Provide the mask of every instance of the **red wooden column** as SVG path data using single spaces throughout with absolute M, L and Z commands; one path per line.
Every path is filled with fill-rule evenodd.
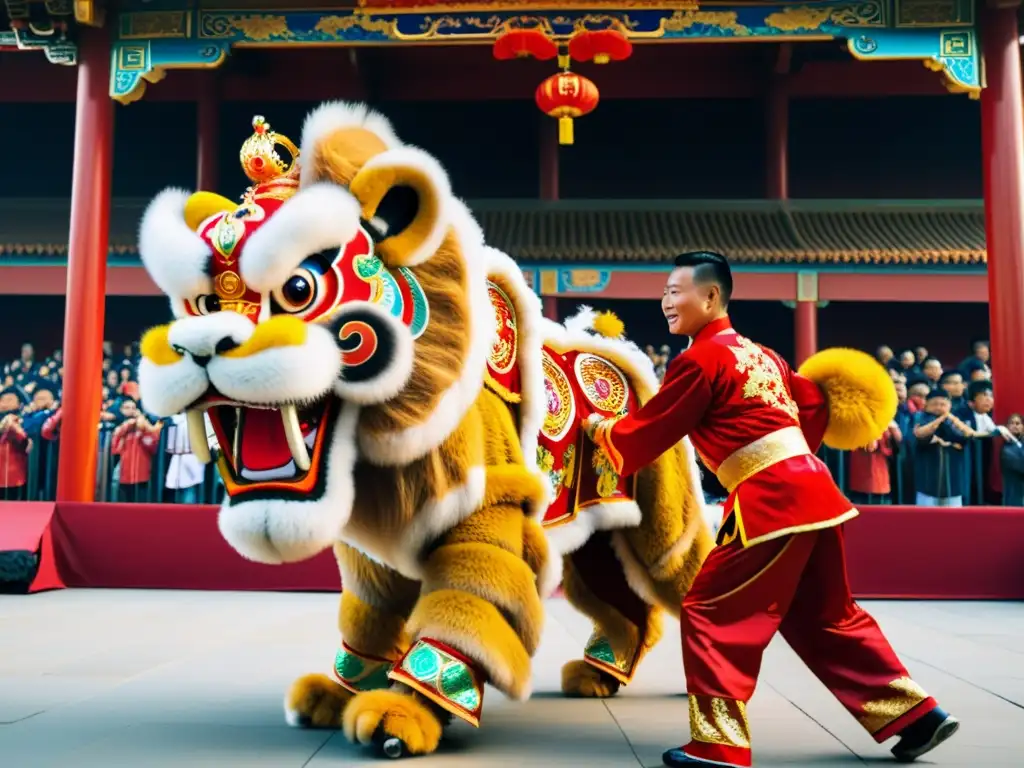
M 539 162 L 540 199 L 544 201 L 557 201 L 559 197 L 559 149 L 557 129 L 557 124 L 552 121 L 545 116 L 541 122 Z M 544 317 L 555 322 L 560 322 L 556 295 L 543 295 L 542 300 Z
M 981 49 L 983 53 L 987 84 L 981 96 L 982 144 L 988 263 L 988 282 L 993 381 L 998 383 L 999 413 L 1001 420 L 1015 412 L 1024 412 L 1024 220 L 1021 215 L 1024 198 L 1024 108 L 1022 104 L 1021 58 L 1018 37 L 1017 10 L 1019 1 L 996 8 L 982 6 Z
M 557 296 L 543 296 L 542 299 L 543 313 L 544 317 L 555 322 L 560 322 L 557 301 Z
M 795 308 L 795 356 L 796 366 L 800 365 L 817 351 L 818 347 L 817 336 L 817 319 L 816 302 L 798 301 Z
M 801 365 L 804 361 L 818 351 L 818 313 L 817 309 L 818 295 L 818 287 L 817 272 L 797 272 L 797 298 L 794 314 L 794 327 L 795 339 L 794 350 L 795 362 L 797 366 Z
M 63 350 L 65 365 L 57 490 L 57 501 L 90 501 L 94 498 L 98 443 L 98 418 L 101 404 L 102 346 L 104 331 L 105 286 L 111 197 L 113 102 L 108 94 L 111 54 L 107 29 L 81 27 L 79 34 L 79 51 L 72 198 L 67 272 L 66 313 Z
M 219 151 L 219 88 L 218 73 L 214 71 L 200 72 L 200 87 L 197 98 L 197 134 L 198 138 L 197 157 L 197 190 L 216 191 L 218 187 Z

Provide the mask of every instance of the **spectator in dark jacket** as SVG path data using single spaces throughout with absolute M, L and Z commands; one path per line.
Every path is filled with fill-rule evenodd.
M 917 416 L 913 433 L 916 440 L 914 478 L 917 490 L 916 503 L 920 506 L 937 506 L 962 507 L 965 491 L 966 471 L 964 449 L 973 433 L 971 429 L 952 413 L 952 406 L 949 394 L 945 390 L 935 389 L 929 394 L 924 411 Z
M 996 490 L 990 481 L 992 464 L 995 456 L 993 438 L 1000 436 L 1009 440 L 1010 434 L 1006 426 L 996 424 L 992 416 L 994 398 L 991 382 L 984 380 L 971 382 L 967 389 L 968 413 L 964 420 L 975 434 L 967 454 L 969 494 L 969 504 L 994 503 L 997 495 Z
M 985 378 L 991 379 L 990 358 L 990 348 L 987 340 L 979 340 L 972 343 L 972 354 L 968 357 L 960 364 L 959 368 L 964 374 L 965 378 L 971 379 L 974 372 L 979 371 L 983 371 L 987 374 Z
M 1009 418 L 1006 425 L 1011 439 L 1006 439 L 1001 449 L 1000 461 L 1002 472 L 1003 494 L 1003 505 L 1008 506 L 1024 506 L 1024 441 L 1024 421 L 1020 414 L 1012 414 Z
M 31 486 L 30 492 L 35 495 L 29 498 L 47 498 L 56 482 L 56 452 L 46 440 L 41 439 L 45 423 L 50 419 L 57 407 L 57 392 L 53 383 L 41 378 L 32 393 L 31 400 L 23 413 L 23 427 L 36 448 L 29 460 L 35 471 L 29 481 Z

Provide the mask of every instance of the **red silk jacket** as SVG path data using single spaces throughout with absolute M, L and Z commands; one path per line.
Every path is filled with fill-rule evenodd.
M 828 424 L 826 396 L 813 382 L 793 372 L 775 352 L 755 344 L 734 331 L 727 316 L 710 323 L 694 337 L 692 345 L 671 363 L 659 392 L 641 408 L 628 415 L 599 422 L 593 436 L 621 475 L 631 475 L 688 435 L 703 462 L 729 492 L 718 542 L 727 543 L 738 536 L 744 547 L 790 534 L 838 525 L 859 514 L 835 484 L 825 464 L 814 455 Z

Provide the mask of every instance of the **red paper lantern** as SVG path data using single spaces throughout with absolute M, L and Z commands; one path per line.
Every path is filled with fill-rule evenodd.
M 632 45 L 624 33 L 610 28 L 605 30 L 585 31 L 576 34 L 569 42 L 569 53 L 573 60 L 584 62 L 593 60 L 595 64 L 605 64 L 611 61 L 619 61 L 629 58 L 632 52 Z
M 493 46 L 494 59 L 503 60 L 532 57 L 543 61 L 553 59 L 557 54 L 557 46 L 548 36 L 538 29 L 516 29 L 505 32 L 497 38 Z
M 566 71 L 551 76 L 539 85 L 535 93 L 535 100 L 538 106 L 546 115 L 559 119 L 559 144 L 570 146 L 573 142 L 573 119 L 586 115 L 593 111 L 599 103 L 599 91 L 596 85 L 586 77 Z

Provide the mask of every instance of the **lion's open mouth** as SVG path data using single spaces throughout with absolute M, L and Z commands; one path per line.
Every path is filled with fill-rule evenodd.
M 221 451 L 221 469 L 226 488 L 230 495 L 258 490 L 299 490 L 319 477 L 324 449 L 323 435 L 334 401 L 329 397 L 312 404 L 301 406 L 290 404 L 274 407 L 239 403 L 226 398 L 215 392 L 209 392 L 186 412 L 192 452 L 202 461 L 209 461 L 210 457 L 204 413 L 208 415 Z

